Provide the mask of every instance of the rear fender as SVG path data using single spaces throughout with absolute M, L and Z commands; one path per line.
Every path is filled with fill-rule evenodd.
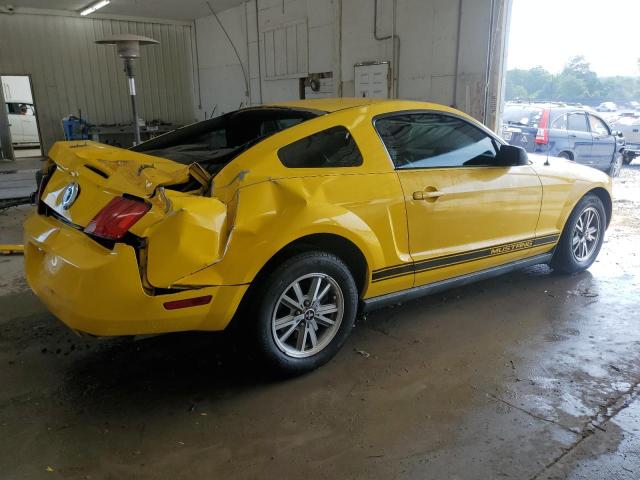
M 196 196 L 174 192 L 167 192 L 167 198 L 171 209 L 162 220 L 150 226 L 144 235 L 147 239 L 146 256 L 146 278 L 151 286 L 158 288 L 170 288 L 180 279 L 220 260 L 227 240 L 227 207 L 216 198 Z
M 328 201 L 320 201 L 321 190 L 311 192 L 305 188 L 303 179 L 297 179 L 284 182 L 273 180 L 239 190 L 236 195 L 237 206 L 234 220 L 230 221 L 228 245 L 218 263 L 180 280 L 175 284 L 196 285 L 222 285 L 250 283 L 269 260 L 285 247 L 303 237 L 316 234 L 331 234 L 345 238 L 355 245 L 363 254 L 369 267 L 376 265 L 385 265 L 385 260 L 379 239 L 373 229 L 353 209 Z

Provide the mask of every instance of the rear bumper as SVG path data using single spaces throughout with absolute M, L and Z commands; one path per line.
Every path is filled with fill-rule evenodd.
M 191 330 L 222 330 L 228 325 L 248 286 L 215 286 L 182 291 L 178 293 L 152 296 L 147 294 L 142 287 L 135 251 L 131 246 L 119 243 L 112 250 L 102 247 L 83 233 L 52 218 L 34 214 L 25 221 L 25 269 L 27 280 L 31 288 L 52 313 L 72 329 L 95 335 L 138 335 Z M 210 294 L 213 298 L 209 304 L 168 311 L 163 304 L 170 301 L 199 297 Z
M 635 155 L 640 155 L 640 144 L 628 143 L 626 143 L 624 147 L 624 151 Z

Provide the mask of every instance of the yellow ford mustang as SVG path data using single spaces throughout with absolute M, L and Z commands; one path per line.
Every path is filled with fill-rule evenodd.
M 25 258 L 28 283 L 49 309 L 72 329 L 95 335 L 130 335 L 191 330 L 224 330 L 235 317 L 251 333 L 256 349 L 274 366 L 294 373 L 313 369 L 330 359 L 344 343 L 358 313 L 527 266 L 544 262 L 563 272 L 573 272 L 589 268 L 599 252 L 611 214 L 610 179 L 602 172 L 561 159 L 529 159 L 524 151 L 508 145 L 477 122 L 459 111 L 428 103 L 358 99 L 300 101 L 246 109 L 187 126 L 127 150 L 91 142 L 59 142 L 50 151 L 51 162 L 40 183 L 38 210 L 25 223 Z

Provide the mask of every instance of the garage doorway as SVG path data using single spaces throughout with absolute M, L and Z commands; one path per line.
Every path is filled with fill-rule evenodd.
M 614 0 L 605 6 L 600 0 L 540 0 L 536 2 L 512 0 L 507 55 L 502 112 L 499 133 L 509 143 L 523 148 L 529 152 L 563 158 L 599 169 L 616 176 L 620 173 L 621 163 L 629 164 L 640 155 L 640 46 L 636 39 L 636 20 L 640 14 L 640 3 L 627 0 Z
M 38 110 L 34 98 L 31 77 L 30 75 L 1 75 L 0 78 L 2 86 L 4 99 L 4 114 L 7 115 L 15 159 L 34 157 L 42 156 L 40 132 L 38 117 Z

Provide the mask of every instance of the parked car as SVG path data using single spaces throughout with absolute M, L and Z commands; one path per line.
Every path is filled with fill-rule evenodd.
M 131 335 L 190 330 L 224 330 L 234 320 L 246 348 L 255 349 L 268 363 L 288 372 L 305 372 L 327 362 L 341 347 L 353 327 L 356 314 L 535 264 L 550 264 L 561 273 L 586 270 L 596 259 L 611 217 L 611 181 L 605 173 L 555 158 L 549 160 L 509 145 L 471 117 L 447 107 L 422 102 L 363 99 L 308 100 L 246 109 L 184 127 L 127 150 L 87 141 L 55 143 L 48 156 L 52 159 L 39 186 L 38 209 L 25 223 L 25 271 L 30 286 L 52 312 L 74 330 L 95 335 Z
M 31 102 L 11 100 L 5 103 L 5 106 L 10 126 L 10 131 L 12 139 L 12 143 L 16 146 L 24 146 L 39 145 L 39 139 L 38 130 L 34 106 Z
M 623 155 L 623 164 L 629 164 L 640 155 L 640 114 L 635 113 L 633 114 L 627 114 L 616 119 L 613 126 L 624 135 L 625 141 L 625 145 Z
M 618 107 L 614 102 L 604 102 L 599 105 L 596 109 L 599 112 L 613 112 L 617 111 Z
M 622 163 L 622 152 L 624 148 L 624 141 L 618 132 L 614 131 L 607 122 L 597 115 L 576 107 L 557 106 L 553 104 L 506 104 L 503 115 L 502 137 L 512 145 L 519 146 L 530 152 L 543 154 L 567 159 L 602 170 L 615 177 L 619 174 Z

